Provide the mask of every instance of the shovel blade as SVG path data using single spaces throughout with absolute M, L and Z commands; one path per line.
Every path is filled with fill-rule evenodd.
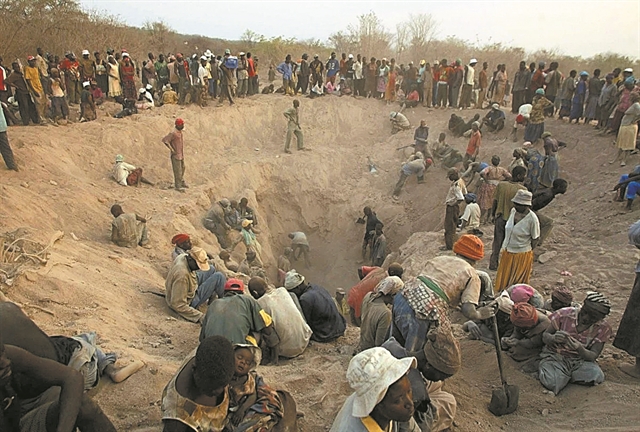
M 496 416 L 500 416 L 512 413 L 517 410 L 519 398 L 519 387 L 512 385 L 506 385 L 502 388 L 493 390 L 491 400 L 489 406 L 489 411 Z

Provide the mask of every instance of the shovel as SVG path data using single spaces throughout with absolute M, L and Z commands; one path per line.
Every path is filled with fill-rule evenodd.
M 502 359 L 502 353 L 500 344 L 500 340 L 496 318 L 494 316 L 492 320 L 493 322 L 493 333 L 498 363 L 502 385 L 502 388 L 493 390 L 491 400 L 488 408 L 490 412 L 496 416 L 500 416 L 512 413 L 517 410 L 519 397 L 519 387 L 514 385 L 509 385 L 506 380 L 504 375 Z

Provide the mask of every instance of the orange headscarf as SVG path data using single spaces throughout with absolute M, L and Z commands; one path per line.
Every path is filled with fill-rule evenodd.
M 455 243 L 453 249 L 454 253 L 461 255 L 472 260 L 477 261 L 481 260 L 484 256 L 484 244 L 478 237 L 474 235 L 468 234 L 461 236 L 459 240 Z
M 527 303 L 516 303 L 513 307 L 510 315 L 510 319 L 514 326 L 519 327 L 530 328 L 535 326 L 538 322 L 538 315 L 537 311 L 535 307 Z

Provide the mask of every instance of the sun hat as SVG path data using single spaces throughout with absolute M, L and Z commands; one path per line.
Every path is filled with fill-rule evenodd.
M 484 256 L 484 244 L 477 236 L 469 234 L 465 234 L 460 237 L 456 242 L 453 247 L 453 251 L 454 253 L 465 257 L 472 260 L 477 261 L 481 260 Z
M 542 140 L 543 139 L 544 139 L 553 135 L 549 132 L 547 131 L 545 132 L 541 135 Z
M 513 203 L 522 205 L 531 206 L 532 204 L 532 193 L 528 191 L 524 190 L 518 190 L 516 194 L 512 200 L 511 200 Z
M 193 247 L 188 253 L 196 262 L 200 270 L 207 271 L 211 268 L 210 267 L 208 260 L 207 254 L 205 250 L 199 247 Z
M 231 53 L 230 49 L 225 49 L 225 55 L 230 55 Z
M 440 325 L 435 331 L 430 333 L 427 337 L 427 341 L 423 349 L 426 359 L 430 365 L 439 371 L 447 374 L 452 375 L 459 371 L 461 367 L 461 354 L 459 344 L 457 340 L 450 329 L 446 329 Z
M 589 73 L 585 71 L 581 71 L 583 72 L 580 72 L 580 76 L 589 76 Z
M 381 402 L 386 394 L 389 387 L 403 377 L 411 368 L 415 368 L 417 363 L 415 357 L 409 357 L 397 360 L 387 349 L 380 347 L 375 347 L 361 352 L 352 358 L 349 364 L 346 376 L 350 386 L 355 392 L 352 411 L 354 417 L 363 418 L 369 416 L 377 404 Z
M 84 56 L 85 55 L 90 55 L 90 54 L 89 50 L 86 50 L 86 49 L 82 51 L 82 55 Z
M 200 57 L 200 60 L 206 60 L 204 61 L 208 60 L 208 57 L 204 55 Z
M 508 292 L 505 290 L 500 293 L 500 295 L 495 299 L 495 303 L 498 305 L 498 309 L 505 313 L 510 315 L 514 304 L 513 300 L 510 297 Z
M 624 71 L 622 72 L 633 73 L 633 69 L 629 67 L 629 68 L 624 69 Z
M 404 282 L 397 276 L 388 276 L 378 283 L 374 289 L 374 294 L 387 295 L 394 295 L 398 293 L 404 286 Z
M 349 54 L 348 57 L 350 59 L 354 58 L 353 54 Z
M 241 280 L 236 278 L 232 278 L 228 280 L 227 281 L 224 286 L 224 291 L 231 291 L 244 292 L 244 282 Z
M 501 106 L 497 103 L 493 103 L 495 104 L 492 104 L 492 109 L 498 110 L 500 107 Z
M 478 63 L 477 59 L 473 58 L 472 58 L 469 63 L 472 64 Z
M 83 87 L 89 87 L 91 83 L 89 82 L 91 81 L 86 81 L 82 83 Z
M 241 224 L 242 228 L 246 228 L 252 224 L 252 221 L 248 219 L 244 219 Z
M 123 59 L 125 57 L 130 57 L 130 56 L 127 52 L 123 52 L 122 55 Z
M 119 154 L 117 155 L 116 156 L 115 161 L 118 162 L 123 162 L 124 160 L 124 159 L 123 155 Z
M 293 269 L 286 273 L 285 277 L 285 281 L 284 285 L 285 289 L 290 290 L 294 289 L 304 282 L 305 278 L 294 269 Z
M 146 89 L 144 88 L 140 88 L 139 91 L 140 94 L 142 94 L 146 93 Z

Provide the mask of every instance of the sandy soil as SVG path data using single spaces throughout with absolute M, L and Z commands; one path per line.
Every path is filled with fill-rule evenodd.
M 121 431 L 160 431 L 160 393 L 185 355 L 197 345 L 198 326 L 179 319 L 169 311 L 162 298 L 142 291 L 162 291 L 171 253 L 170 238 L 177 232 L 188 232 L 212 254 L 220 250 L 214 236 L 202 228 L 200 220 L 213 199 L 248 197 L 258 214 L 266 263 L 273 266 L 291 231 L 300 229 L 310 234 L 313 268 L 298 267 L 309 279 L 333 291 L 338 287 L 350 288 L 356 281 L 363 227 L 354 223 L 364 205 L 371 205 L 385 223 L 390 247 L 411 268 L 410 272 L 419 272 L 420 262 L 436 255 L 443 240 L 441 231 L 447 183 L 445 170 L 436 166 L 427 172 L 424 186 L 410 180 L 397 203 L 390 198 L 404 154 L 395 148 L 412 142 L 413 131 L 390 136 L 388 121 L 389 107 L 378 101 L 331 97 L 311 101 L 303 97 L 300 116 L 306 144 L 314 150 L 286 155 L 282 153 L 286 124 L 281 112 L 292 102 L 287 96 L 260 96 L 242 100 L 232 107 L 165 107 L 121 120 L 106 116 L 117 108 L 108 103 L 95 122 L 56 127 L 12 127 L 8 134 L 22 172 L 0 171 L 0 231 L 25 228 L 44 244 L 56 229 L 67 234 L 52 250 L 50 262 L 2 289 L 9 298 L 26 306 L 26 311 L 48 334 L 68 334 L 96 329 L 103 347 L 118 353 L 124 363 L 140 357 L 148 366 L 122 384 L 103 383 L 94 396 Z M 619 175 L 630 170 L 605 163 L 614 153 L 610 137 L 598 137 L 591 128 L 550 120 L 546 127 L 569 146 L 560 152 L 561 175 L 570 182 L 569 191 L 543 211 L 557 222 L 546 248 L 559 253 L 553 261 L 534 266 L 533 285 L 548 295 L 556 284 L 570 285 L 580 301 L 587 290 L 596 289 L 608 294 L 614 306 L 610 322 L 616 328 L 631 288 L 637 251 L 626 244 L 626 228 L 638 218 L 637 211 L 625 212 L 609 191 Z M 546 393 L 535 378 L 520 371 L 518 364 L 508 360 L 508 379 L 521 387 L 520 408 L 515 414 L 496 419 L 486 410 L 493 388 L 500 383 L 493 348 L 476 341 L 462 340 L 464 369 L 445 384 L 458 400 L 457 430 L 639 430 L 640 384 L 619 372 L 616 365 L 629 357 L 607 345 L 600 362 L 608 379 L 597 388 L 570 386 L 556 398 Z M 359 330 L 349 328 L 345 337 L 331 344 L 313 344 L 303 355 L 278 367 L 260 367 L 269 382 L 292 392 L 305 416 L 301 421 L 301 431 L 326 431 L 350 390 L 344 376 Z M 151 249 L 124 250 L 109 243 L 110 206 L 117 201 L 127 210 L 150 216 Z M 168 188 L 172 179 L 169 156 L 160 139 L 170 131 L 177 115 L 186 120 L 186 180 L 192 187 L 183 195 Z M 123 188 L 110 179 L 112 162 L 119 152 L 158 183 L 157 187 Z M 419 108 L 406 112 L 413 125 L 426 118 L 432 140 L 444 129 L 451 111 Z M 483 136 L 482 161 L 498 153 L 507 165 L 514 145 L 505 132 Z M 367 155 L 378 165 L 379 174 L 368 173 Z M 466 147 L 466 139 L 449 139 L 462 152 Z M 490 246 L 492 229 L 486 227 L 484 240 Z M 54 312 L 54 316 L 28 305 L 35 305 Z M 240 260 L 243 252 L 239 246 L 234 257 Z M 462 111 L 466 119 L 478 111 Z M 573 273 L 572 277 L 560 276 L 563 270 Z M 488 257 L 478 267 L 488 268 Z

